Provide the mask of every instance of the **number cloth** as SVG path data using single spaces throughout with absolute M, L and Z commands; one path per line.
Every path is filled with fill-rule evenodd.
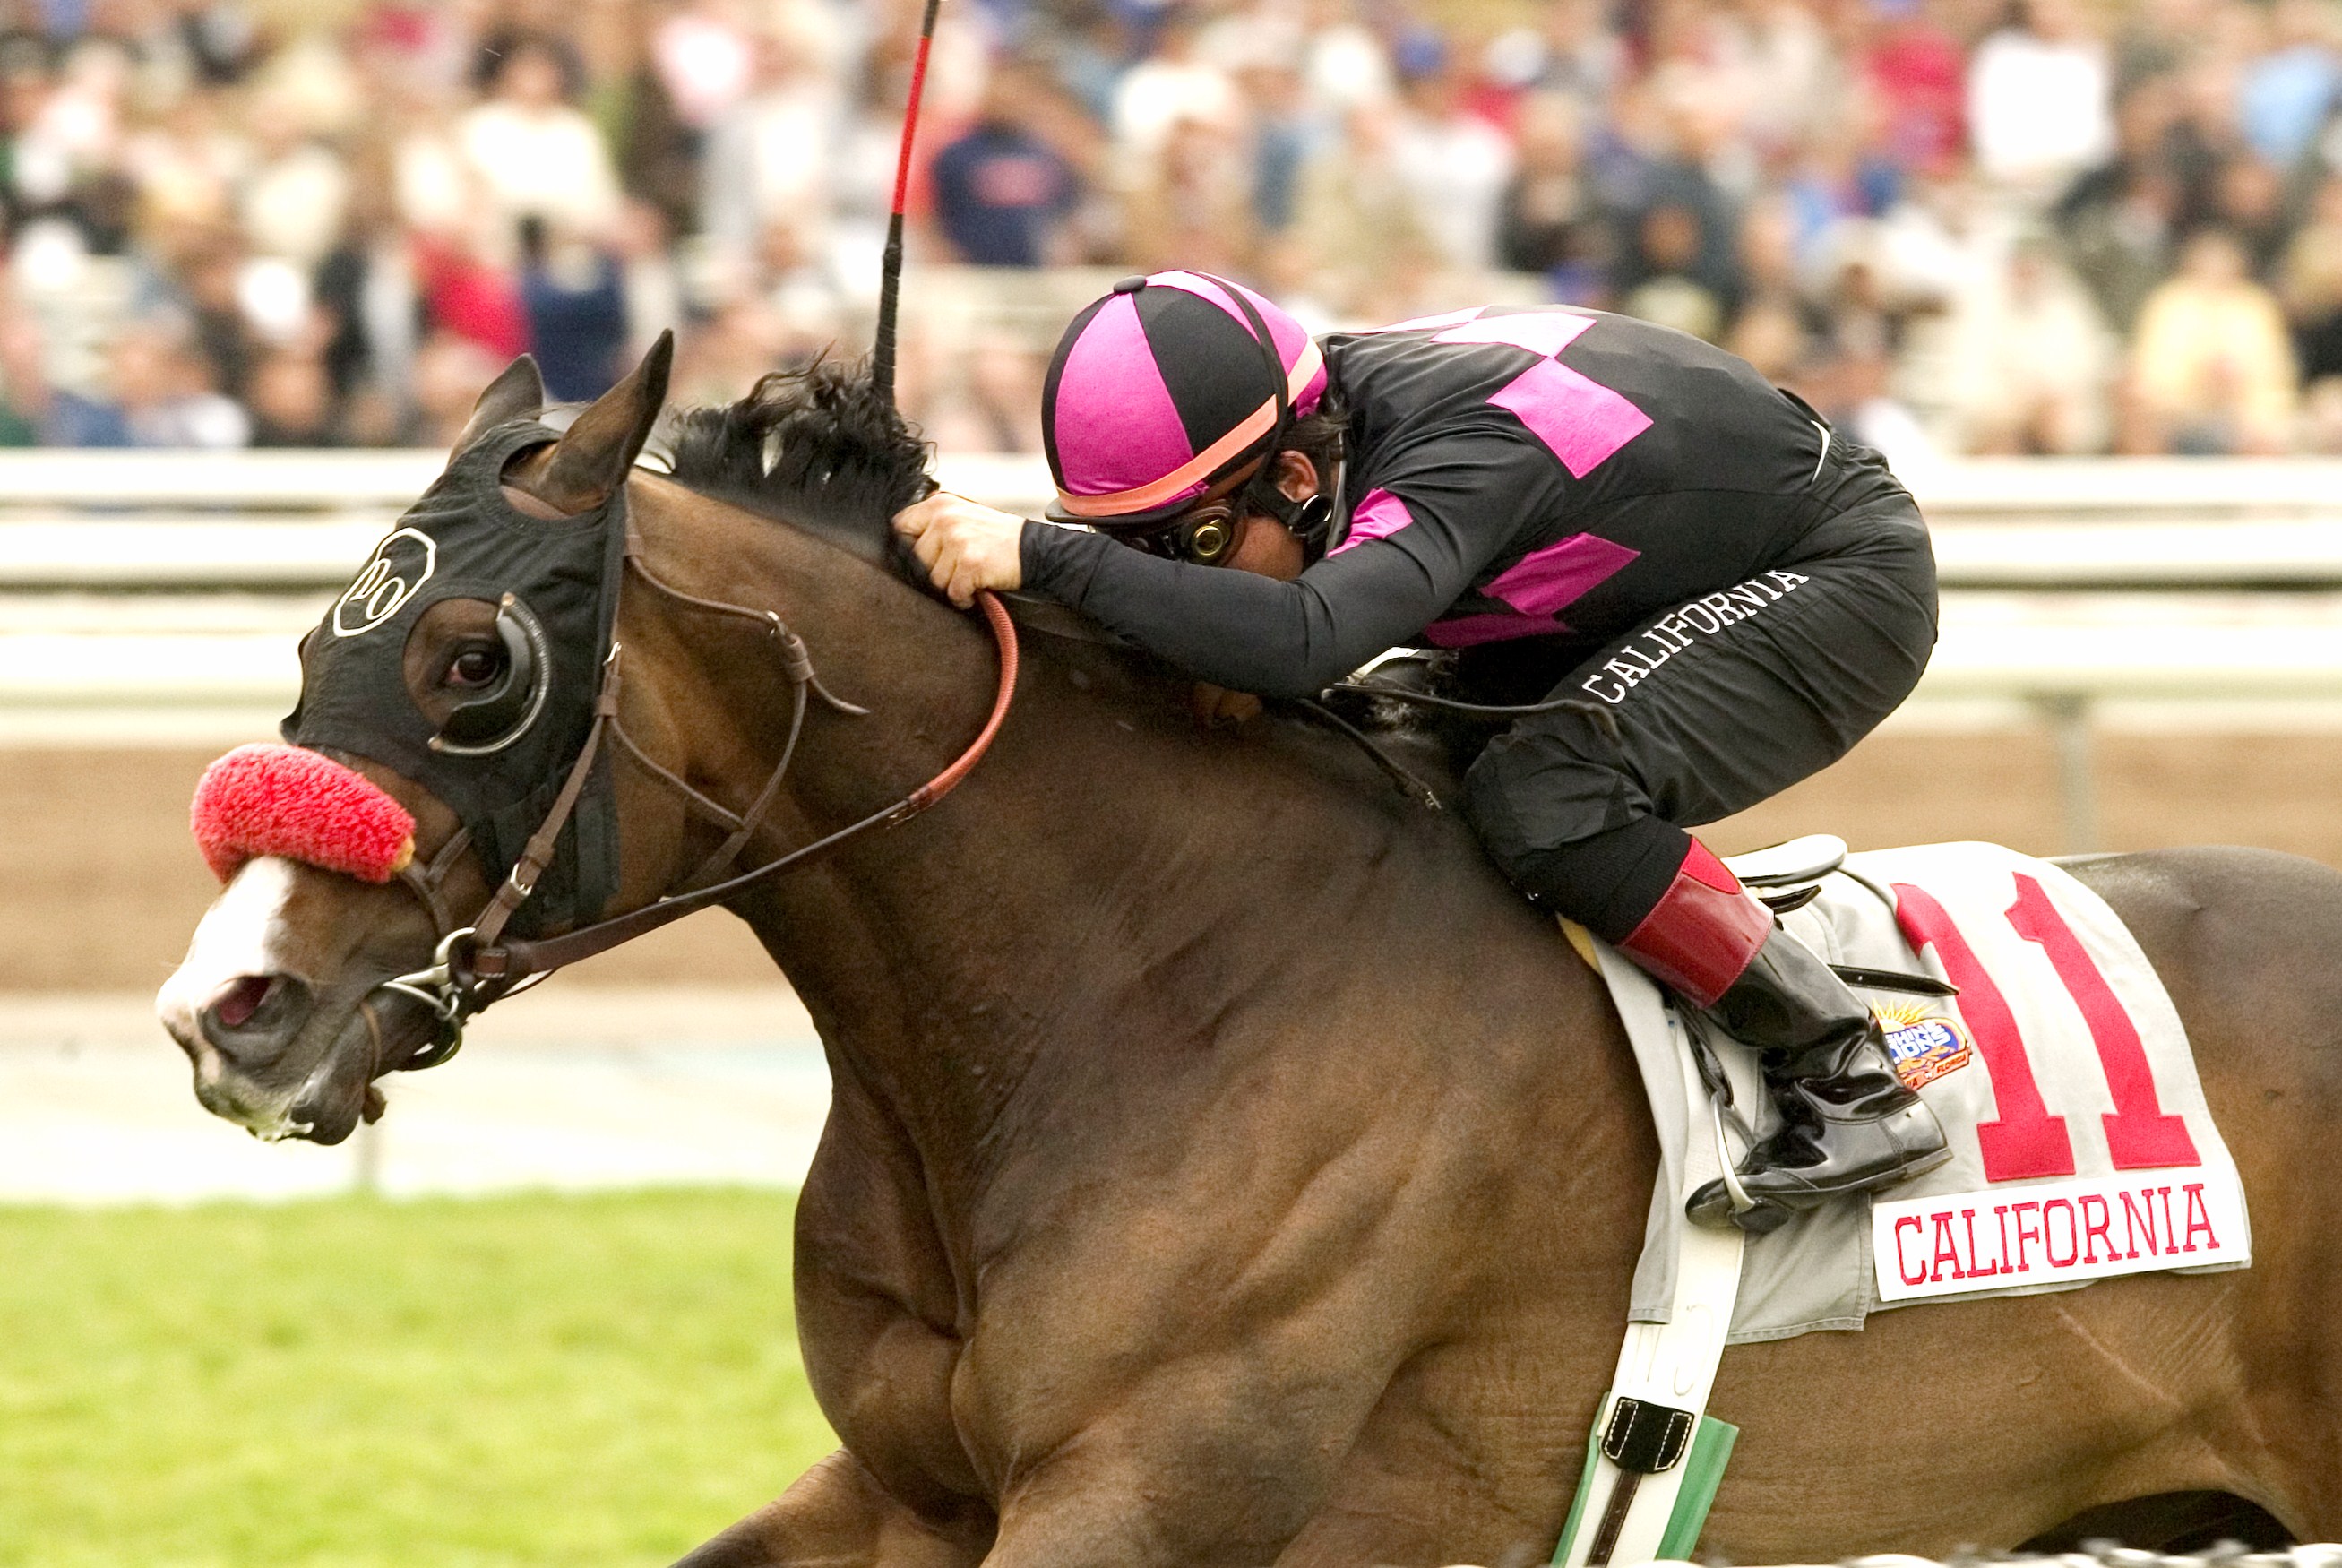
M 1528 893 L 1616 942 L 1655 906 L 1689 850 L 1684 829 L 1751 805 L 1837 759 L 1909 693 L 1935 641 L 1937 585 L 1924 521 L 1880 458 L 1844 439 L 1739 359 L 1678 332 L 1595 311 L 1488 308 L 1324 341 L 1331 395 L 1351 413 L 1343 526 L 1328 552 L 1291 582 L 1158 558 L 1084 532 L 1028 523 L 1021 545 L 1024 582 L 1216 684 L 1270 695 L 1309 695 L 1397 644 L 1457 649 L 1463 697 L 1486 702 L 1572 695 L 1614 714 L 1616 733 L 1576 713 L 1526 720 L 1490 745 L 1472 772 L 1466 809 L 1496 861 Z
M 1868 1312 L 1928 1299 L 1979 1297 L 2076 1287 L 2112 1274 L 2158 1270 L 2202 1272 L 2246 1266 L 2250 1259 L 2249 1217 L 2233 1162 L 2207 1107 L 2183 1024 L 2141 949 L 2104 900 L 2058 867 L 1989 844 L 1952 844 L 1852 854 L 1814 903 L 1782 918 L 1788 932 L 1835 963 L 1946 979 L 1961 988 L 1957 999 L 1857 989 L 1880 1013 L 1897 1074 L 1937 1113 L 1955 1153 L 1950 1164 L 1902 1185 L 1827 1203 L 1746 1243 L 1730 1338 L 1736 1343 L 1861 1325 Z M 1714 1138 L 1708 1108 L 1686 1094 L 1655 987 L 1623 964 L 1601 966 L 1625 1019 L 1656 1117 L 1663 1166 L 1629 1308 L 1635 1322 L 1666 1322 L 1683 1213 L 1677 1175 L 1692 1142 Z M 1757 1107 L 1760 1134 L 1777 1122 L 1748 1052 L 1720 1052 L 1743 1114 Z

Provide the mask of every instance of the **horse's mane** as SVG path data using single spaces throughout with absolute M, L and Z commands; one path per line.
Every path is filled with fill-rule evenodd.
M 769 373 L 744 398 L 728 405 L 684 409 L 672 415 L 662 445 L 671 479 L 691 489 L 803 530 L 897 574 L 924 592 L 933 592 L 889 526 L 894 514 L 929 492 L 928 445 L 894 406 L 876 393 L 866 367 L 826 360 L 799 370 Z M 1086 648 L 1079 656 L 1164 680 L 1183 697 L 1190 683 L 1160 663 L 1046 601 L 1021 601 L 1015 614 L 1024 630 L 1055 635 L 1066 649 Z M 1414 764 L 1435 774 L 1462 766 L 1457 727 L 1386 701 L 1361 705 L 1350 715 L 1357 728 L 1412 750 Z
M 928 493 L 928 444 L 892 404 L 876 394 L 866 367 L 825 359 L 804 369 L 766 374 L 746 396 L 730 404 L 681 410 L 672 416 L 664 444 L 672 479 L 687 487 L 804 529 L 873 564 L 901 569 L 889 523 L 894 514 Z

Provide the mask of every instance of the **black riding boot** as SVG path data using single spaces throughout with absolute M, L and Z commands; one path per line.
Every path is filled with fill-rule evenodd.
M 1759 1235 L 1832 1196 L 1890 1184 L 1931 1170 L 1949 1158 L 1950 1151 L 1937 1116 L 1895 1074 L 1880 1024 L 1841 979 L 1804 944 L 1777 927 L 1744 972 L 1705 1014 L 1735 1039 L 1760 1050 L 1764 1079 L 1784 1117 L 1784 1126 L 1746 1153 L 1737 1168 L 1740 1185 L 1756 1206 L 1736 1214 L 1728 1190 L 1721 1179 L 1702 1185 L 1686 1204 L 1690 1219 L 1706 1225 L 1736 1224 Z

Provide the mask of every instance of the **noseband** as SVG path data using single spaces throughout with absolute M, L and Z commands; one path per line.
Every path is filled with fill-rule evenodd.
M 778 649 L 792 694 L 791 723 L 778 762 L 746 813 L 733 813 L 648 756 L 631 738 L 618 717 L 622 648 L 615 638 L 605 660 L 591 726 L 546 815 L 483 911 L 469 924 L 456 924 L 446 906 L 443 884 L 471 845 L 468 831 L 459 827 L 426 864 L 410 864 L 397 874 L 429 914 L 438 938 L 431 965 L 383 981 L 376 986 L 430 1008 L 439 1024 L 434 1040 L 400 1066 L 409 1072 L 438 1065 L 457 1054 L 466 1023 L 486 1006 L 562 967 L 604 952 L 696 912 L 807 866 L 862 835 L 907 821 L 937 803 L 969 774 L 989 748 L 1011 706 L 1020 658 L 1015 625 L 996 595 L 986 591 L 976 600 L 998 648 L 998 679 L 992 710 L 978 734 L 955 761 L 917 788 L 876 813 L 754 870 L 725 877 L 776 803 L 797 745 L 811 697 L 848 716 L 866 716 L 869 711 L 833 695 L 816 674 L 807 647 L 776 614 L 690 594 L 651 573 L 630 529 L 623 565 L 654 590 L 693 610 L 746 619 L 760 625 Z M 722 844 L 672 894 L 641 908 L 543 940 L 504 939 L 508 921 L 533 893 L 581 795 L 606 734 L 695 811 L 728 833 Z

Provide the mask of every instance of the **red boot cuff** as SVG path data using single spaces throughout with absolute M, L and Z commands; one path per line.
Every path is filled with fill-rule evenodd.
M 1696 1005 L 1711 1006 L 1746 970 L 1772 931 L 1772 914 L 1704 844 L 1694 839 L 1685 861 L 1659 902 L 1618 946 L 1641 967 Z

